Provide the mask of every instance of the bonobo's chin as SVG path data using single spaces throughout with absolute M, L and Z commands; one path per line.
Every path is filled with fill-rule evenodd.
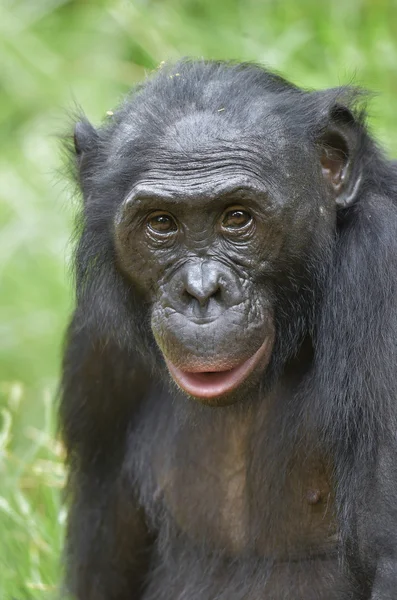
M 261 368 L 262 371 L 267 365 L 270 359 L 273 342 L 270 335 L 255 353 L 250 357 L 239 364 L 227 370 L 223 366 L 218 368 L 211 364 L 211 371 L 208 366 L 191 368 L 184 370 L 183 365 L 177 366 L 165 357 L 166 364 L 172 377 L 179 387 L 189 395 L 204 403 L 216 406 L 224 406 L 232 403 L 236 401 L 237 395 L 233 393 L 242 385 L 255 370 Z

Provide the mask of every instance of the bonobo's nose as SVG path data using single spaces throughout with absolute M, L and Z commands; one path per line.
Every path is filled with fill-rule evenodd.
M 202 261 L 204 262 L 190 264 L 184 272 L 182 278 L 184 289 L 183 293 L 192 301 L 197 301 L 201 307 L 205 307 L 211 298 L 215 298 L 221 303 L 224 293 L 220 269 L 214 261 Z
M 176 272 L 170 282 L 167 291 L 167 304 L 172 306 L 177 311 L 188 317 L 216 319 L 227 310 L 243 301 L 243 289 L 237 273 L 232 267 L 214 259 L 206 259 L 199 258 L 189 260 Z

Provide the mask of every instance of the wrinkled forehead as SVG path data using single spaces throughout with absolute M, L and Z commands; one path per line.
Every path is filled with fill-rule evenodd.
M 261 128 L 259 122 L 241 122 L 209 112 L 194 112 L 179 119 L 166 127 L 157 147 L 153 147 L 149 153 L 147 166 L 133 186 L 134 194 L 142 187 L 146 194 L 158 193 L 164 197 L 174 198 L 191 196 L 197 199 L 201 197 L 224 197 L 228 194 L 236 195 L 237 190 L 248 190 L 259 195 L 287 185 L 291 172 L 291 165 L 297 169 L 296 149 L 292 153 L 287 129 L 281 119 L 270 118 Z
M 222 107 L 209 111 L 197 111 L 183 116 L 166 127 L 157 147 L 150 154 L 150 171 L 155 170 L 160 176 L 160 170 L 166 177 L 168 173 L 183 178 L 189 175 L 202 179 L 206 175 L 214 179 L 234 176 L 238 174 L 242 182 L 251 179 L 260 182 L 276 174 L 280 176 L 288 169 L 294 154 L 290 143 L 287 128 L 280 117 L 274 114 L 270 117 L 259 119 L 259 110 L 252 109 L 256 114 L 249 119 L 240 118 L 240 114 L 228 114 Z M 266 115 L 262 108 L 262 115 Z
M 108 160 L 114 164 L 115 170 L 127 172 L 132 164 L 138 160 L 141 166 L 136 182 L 144 180 L 159 181 L 173 181 L 175 186 L 198 188 L 208 178 L 207 185 L 223 185 L 224 180 L 241 180 L 241 185 L 262 186 L 267 182 L 273 186 L 287 180 L 292 173 L 303 168 L 305 159 L 304 146 L 290 131 L 290 119 L 285 117 L 278 102 L 265 98 L 253 98 L 244 105 L 216 101 L 211 108 L 199 109 L 194 105 L 180 107 L 180 115 L 172 114 L 163 109 L 164 119 L 156 122 L 155 135 L 144 136 L 135 129 L 129 131 L 124 127 L 118 138 L 119 148 Z

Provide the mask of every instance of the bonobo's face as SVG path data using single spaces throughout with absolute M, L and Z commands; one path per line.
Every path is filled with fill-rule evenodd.
M 151 166 L 133 186 L 117 214 L 115 225 L 118 253 L 123 270 L 145 294 L 151 309 L 152 331 L 174 382 L 188 394 L 205 403 L 219 405 L 235 402 L 251 387 L 258 384 L 271 359 L 276 337 L 275 312 L 278 308 L 275 284 L 286 263 L 293 261 L 310 243 L 312 233 L 320 219 L 326 218 L 327 209 L 319 206 L 313 198 L 311 204 L 300 200 L 306 183 L 301 179 L 295 189 L 289 181 L 294 169 L 298 172 L 305 156 L 289 158 L 282 141 L 274 142 L 265 149 L 235 139 L 210 143 L 207 136 L 213 124 L 201 116 L 199 120 L 191 117 L 188 123 L 179 123 L 157 154 L 154 150 Z M 187 138 L 184 129 L 189 129 L 191 136 Z M 267 175 L 263 177 L 264 163 Z

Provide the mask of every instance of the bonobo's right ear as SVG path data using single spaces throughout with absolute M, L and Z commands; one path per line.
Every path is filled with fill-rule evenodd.
M 320 147 L 320 159 L 323 175 L 333 189 L 336 205 L 342 208 L 351 205 L 357 198 L 359 191 L 361 179 L 358 151 L 361 145 L 363 130 L 360 117 L 356 118 L 352 111 L 345 106 L 335 103 L 327 113 L 326 124 L 318 140 Z
M 89 154 L 96 149 L 98 142 L 98 134 L 94 127 L 86 120 L 84 120 L 76 123 L 74 131 L 74 147 L 79 166 L 84 158 L 84 156 Z

